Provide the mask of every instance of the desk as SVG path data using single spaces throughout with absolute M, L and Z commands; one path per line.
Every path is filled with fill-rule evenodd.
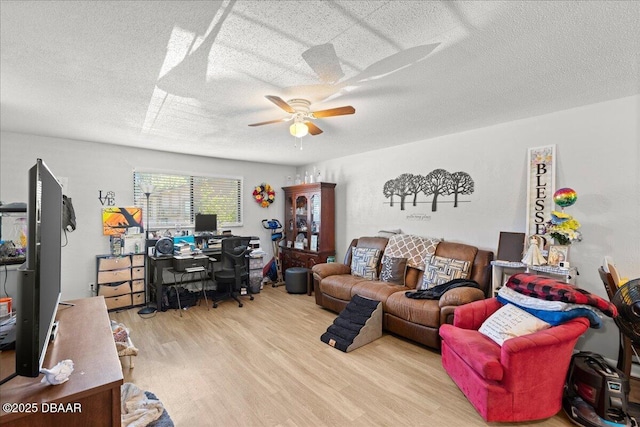
M 72 301 L 76 306 L 59 306 L 56 318 L 60 322 L 56 340 L 49 344 L 43 366 L 50 367 L 65 359 L 72 359 L 74 363 L 74 371 L 66 383 L 54 386 L 40 383 L 41 378 L 15 377 L 0 387 L 0 403 L 33 403 L 38 412 L 26 413 L 8 413 L 0 410 L 0 424 L 4 426 L 20 427 L 27 426 L 121 426 L 120 387 L 123 383 L 122 369 L 115 347 L 104 297 L 99 296 Z M 15 351 L 2 351 L 0 355 L 0 364 L 3 377 L 15 372 Z M 68 413 L 55 412 L 50 409 L 61 405 L 77 409 Z
M 148 256 L 148 261 L 147 265 L 149 269 L 147 276 L 149 280 L 148 286 L 151 286 L 152 282 L 155 287 L 156 307 L 158 311 L 162 311 L 162 289 L 164 282 L 163 277 L 163 273 L 165 269 L 173 268 L 173 255 L 167 255 L 165 256 Z M 210 257 L 210 259 L 215 256 L 215 261 L 210 262 L 212 272 L 213 270 L 213 264 L 221 259 L 221 252 L 206 252 L 206 255 Z

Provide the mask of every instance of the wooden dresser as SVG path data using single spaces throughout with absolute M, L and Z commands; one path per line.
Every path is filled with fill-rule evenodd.
M 67 358 L 74 361 L 74 371 L 66 383 L 54 386 L 40 383 L 42 375 L 36 378 L 15 377 L 0 387 L 0 425 L 5 426 L 46 426 L 56 427 L 121 426 L 120 388 L 123 383 L 123 376 L 111 329 L 104 297 L 96 297 L 71 301 L 75 306 L 59 305 L 57 317 L 59 327 L 56 340 L 49 344 L 43 366 L 48 368 Z M 0 355 L 1 376 L 5 377 L 15 371 L 15 351 L 3 351 Z

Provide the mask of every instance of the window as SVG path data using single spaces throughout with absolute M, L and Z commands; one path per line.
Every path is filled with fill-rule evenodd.
M 147 228 L 152 230 L 181 227 L 193 227 L 196 213 L 216 214 L 219 227 L 242 226 L 242 195 L 243 179 L 238 177 L 210 177 L 144 172 L 133 171 L 134 204 L 147 210 L 147 202 L 146 197 L 141 188 L 141 184 L 153 186 L 149 199 L 149 212 L 144 211 L 144 220 L 148 220 Z

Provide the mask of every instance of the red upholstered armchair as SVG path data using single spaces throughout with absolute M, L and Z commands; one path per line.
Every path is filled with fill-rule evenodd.
M 494 298 L 469 303 L 455 309 L 453 325 L 442 325 L 439 332 L 442 339 L 442 366 L 483 418 L 487 421 L 515 422 L 542 419 L 555 415 L 561 408 L 563 388 L 573 349 L 578 339 L 589 327 L 589 321 L 585 318 L 577 318 L 550 328 L 504 341 L 502 347 L 478 331 L 483 322 L 503 305 Z

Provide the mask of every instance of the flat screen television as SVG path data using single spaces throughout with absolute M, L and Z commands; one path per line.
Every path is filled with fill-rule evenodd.
M 206 233 L 213 232 L 217 231 L 217 214 L 196 214 L 195 219 L 195 233 Z
M 19 269 L 18 296 L 18 305 L 16 313 L 16 375 L 30 377 L 37 377 L 41 370 L 56 315 L 61 293 L 61 242 L 63 201 L 61 185 L 51 171 L 41 159 L 37 159 L 36 163 L 28 172 L 28 190 L 27 213 L 28 223 L 26 263 Z

